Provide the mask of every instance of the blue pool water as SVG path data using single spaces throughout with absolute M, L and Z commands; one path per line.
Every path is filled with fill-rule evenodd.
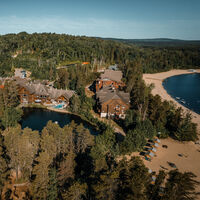
M 63 108 L 64 104 L 59 104 L 55 106 L 54 107 L 54 108 L 59 109 Z
M 167 92 L 177 101 L 184 106 L 190 109 L 199 114 L 200 114 L 200 73 L 195 73 L 193 74 L 186 74 L 174 76 L 168 78 L 163 81 L 163 85 Z

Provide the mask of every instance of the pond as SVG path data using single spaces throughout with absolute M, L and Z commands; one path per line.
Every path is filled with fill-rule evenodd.
M 73 120 L 76 124 L 80 124 L 82 123 L 85 128 L 89 129 L 90 133 L 94 135 L 97 135 L 98 133 L 94 126 L 83 120 L 78 116 L 71 114 L 63 113 L 52 111 L 46 109 L 38 108 L 23 108 L 23 114 L 24 112 L 22 119 L 20 123 L 22 127 L 23 128 L 28 127 L 32 129 L 33 130 L 38 130 L 40 133 L 42 130 L 46 125 L 49 120 L 50 120 L 59 124 L 60 127 L 64 127 L 65 125 L 70 124 Z

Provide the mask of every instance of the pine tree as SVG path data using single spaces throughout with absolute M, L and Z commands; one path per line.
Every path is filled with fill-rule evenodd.
M 114 171 L 112 172 L 108 172 L 104 174 L 100 175 L 100 177 L 98 181 L 94 186 L 93 184 L 93 189 L 95 193 L 95 199 L 102 200 L 106 199 L 109 200 L 115 200 L 117 197 L 117 193 L 119 181 L 119 173 Z
M 49 170 L 49 178 L 48 189 L 47 200 L 56 200 L 58 196 L 57 180 L 57 174 L 56 169 L 57 168 L 53 167 Z
M 76 167 L 75 158 L 75 154 L 73 152 L 69 152 L 68 155 L 66 155 L 62 162 L 59 163 L 59 166 L 57 176 L 58 182 L 60 186 L 61 187 L 70 182 L 70 180 L 73 180 L 75 175 L 75 165 Z
M 13 126 L 15 126 L 20 119 L 21 119 L 22 111 L 21 109 L 17 108 L 16 108 L 19 104 L 19 100 L 17 91 L 17 87 L 14 82 L 8 81 L 5 84 L 4 89 L 1 89 L 0 92 L 0 121 L 1 125 L 5 128 Z
M 119 166 L 119 175 L 120 179 L 119 186 L 118 194 L 118 198 L 123 200 L 147 200 L 147 186 L 149 185 L 150 181 L 150 177 L 147 169 L 139 158 L 135 157 L 134 157 L 127 163 L 123 161 L 122 161 L 120 165 Z
M 87 185 L 86 183 L 82 184 L 80 182 L 76 182 L 70 186 L 62 195 L 63 200 L 80 200 L 85 199 L 87 190 Z
M 88 147 L 93 145 L 94 143 L 94 136 L 90 134 L 89 130 L 84 128 L 83 125 L 81 127 L 77 127 L 76 130 L 77 134 L 76 149 L 78 153 L 84 153 Z
M 1 196 L 2 190 L 6 180 L 6 176 L 8 175 L 8 167 L 5 159 L 5 155 L 4 148 L 3 139 L 1 133 L 0 134 L 0 198 Z
M 199 185 L 200 185 L 200 182 L 199 182 L 195 180 L 196 176 L 191 172 L 186 172 L 182 173 L 177 170 L 173 170 L 169 172 L 169 177 L 165 186 L 165 191 L 164 195 L 162 199 L 165 200 L 175 200 L 173 199 L 180 200 L 195 200 L 198 195 L 200 195 L 196 192 L 195 191 L 196 186 Z
M 32 187 L 32 193 L 33 199 L 42 200 L 47 199 L 48 190 L 49 176 L 49 165 L 51 164 L 52 160 L 48 153 L 46 152 L 42 152 L 38 155 L 40 156 L 36 158 L 36 160 L 37 164 L 34 166 L 33 170 L 33 174 L 35 177 L 31 185 Z

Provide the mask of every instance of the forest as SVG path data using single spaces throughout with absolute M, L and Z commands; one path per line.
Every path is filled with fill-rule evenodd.
M 69 111 L 79 115 L 99 128 L 99 133 L 96 137 L 80 124 L 72 123 L 61 128 L 50 120 L 41 133 L 28 128 L 22 129 L 19 122 L 23 113 L 19 106 L 19 102 L 16 85 L 11 81 L 5 82 L 4 89 L 0 89 L 0 192 L 3 199 L 11 199 L 17 196 L 22 199 L 77 200 L 97 199 L 102 200 L 106 199 L 111 200 L 119 199 L 124 200 L 171 200 L 196 199 L 197 195 L 195 188 L 199 183 L 193 173 L 189 172 L 182 173 L 177 170 L 161 171 L 157 174 L 150 173 L 140 158 L 134 157 L 129 161 L 124 160 L 118 161 L 118 157 L 137 151 L 141 151 L 148 139 L 151 139 L 161 132 L 160 138 L 170 137 L 180 141 L 197 141 L 197 129 L 196 124 L 192 123 L 190 114 L 185 115 L 181 109 L 175 107 L 171 102 L 162 101 L 159 95 L 154 96 L 150 93 L 154 85 L 146 86 L 142 78 L 142 73 L 147 72 L 152 73 L 177 68 L 196 68 L 200 66 L 200 49 L 198 45 L 170 46 L 150 46 L 146 47 L 130 42 L 122 42 L 104 39 L 45 33 L 28 34 L 23 32 L 18 34 L 11 34 L 0 36 L 0 77 L 13 76 L 14 68 L 21 67 L 32 72 L 31 79 L 46 79 L 54 81 L 54 87 L 58 88 L 75 90 L 76 94 L 70 100 Z M 90 110 L 95 110 L 95 99 L 86 96 L 84 87 L 92 83 L 99 75 L 98 69 L 116 63 L 123 73 L 123 80 L 126 84 L 125 91 L 130 93 L 131 101 L 131 108 L 127 111 L 125 119 L 116 121 L 126 132 L 126 136 L 121 139 L 116 135 L 112 126 L 93 117 Z M 61 68 L 59 67 L 70 63 L 76 64 Z M 152 184 L 152 176 L 157 178 Z M 82 62 L 90 62 L 84 66 Z
M 99 38 L 94 38 L 82 36 L 74 36 L 62 34 L 40 33 L 29 34 L 25 32 L 22 32 L 18 34 L 9 34 L 0 36 L 0 76 L 11 76 L 14 68 L 19 67 L 30 70 L 32 73 L 32 77 L 38 79 L 55 79 L 56 69 L 60 64 L 67 62 L 89 62 L 93 71 L 95 71 L 102 66 L 108 66 L 111 64 L 126 64 L 129 62 L 133 62 L 139 65 L 144 73 L 150 73 L 164 71 L 176 68 L 196 68 L 200 66 L 200 61 L 199 57 L 200 51 L 200 46 L 198 42 L 193 45 L 186 43 L 177 44 L 173 46 L 158 46 L 154 45 L 150 46 L 142 46 L 135 42 L 130 41 L 122 42 L 111 40 L 107 40 Z

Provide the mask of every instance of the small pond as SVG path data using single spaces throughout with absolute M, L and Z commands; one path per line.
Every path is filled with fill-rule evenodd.
M 62 113 L 40 108 L 23 108 L 23 112 L 24 112 L 22 119 L 20 123 L 22 127 L 23 128 L 28 127 L 32 129 L 33 130 L 38 130 L 40 133 L 42 130 L 46 125 L 49 120 L 53 121 L 51 122 L 56 122 L 58 123 L 60 127 L 64 127 L 66 125 L 71 123 L 71 121 L 73 121 L 78 124 L 80 124 L 82 123 L 85 128 L 89 129 L 90 133 L 94 135 L 97 135 L 98 133 L 94 126 L 83 120 L 78 116 L 71 114 Z

